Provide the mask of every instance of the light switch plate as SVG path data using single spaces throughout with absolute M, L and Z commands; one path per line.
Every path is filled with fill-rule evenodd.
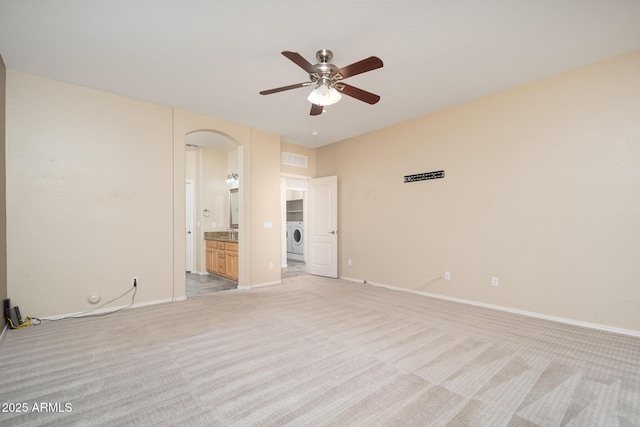
M 264 228 L 269 229 L 273 228 L 273 223 L 270 221 L 265 221 L 264 224 Z

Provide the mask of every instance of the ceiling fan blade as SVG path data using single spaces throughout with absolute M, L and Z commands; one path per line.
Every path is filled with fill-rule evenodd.
M 379 68 L 383 67 L 383 63 L 381 59 L 375 56 L 370 57 L 362 60 L 347 66 L 343 67 L 338 70 L 338 74 L 344 79 L 356 75 Z
M 303 82 L 305 83 L 300 83 L 281 87 L 268 90 L 266 90 L 259 92 L 262 95 L 266 95 L 284 91 L 303 87 L 308 86 L 312 84 L 311 82 Z
M 350 96 L 367 103 L 371 104 L 375 104 L 380 100 L 380 96 L 363 90 L 358 88 L 341 82 L 342 83 L 336 84 L 336 89 L 346 95 Z
M 317 73 L 317 69 L 297 52 L 283 51 L 282 54 L 310 74 Z
M 313 116 L 322 114 L 323 110 L 323 107 L 319 105 L 315 104 L 312 104 L 310 115 L 312 115 Z

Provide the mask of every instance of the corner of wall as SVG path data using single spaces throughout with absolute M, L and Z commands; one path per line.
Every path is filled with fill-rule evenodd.
M 4 299 L 8 297 L 7 282 L 7 253 L 6 249 L 7 245 L 6 206 L 6 162 L 5 158 L 6 136 L 6 68 L 1 55 L 0 54 L 0 158 L 3 160 L 0 163 L 0 299 Z

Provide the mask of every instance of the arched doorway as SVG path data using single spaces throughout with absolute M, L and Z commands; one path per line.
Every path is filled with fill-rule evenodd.
M 218 239 L 227 241 L 227 246 L 239 247 L 228 240 L 238 240 L 238 230 L 234 228 L 231 213 L 230 195 L 240 191 L 241 180 L 239 172 L 240 168 L 240 145 L 235 139 L 221 132 L 210 130 L 200 130 L 188 133 L 185 137 L 186 210 L 187 214 L 186 223 L 186 296 L 190 297 L 237 288 L 238 284 L 237 277 L 224 269 L 224 249 L 218 251 Z M 222 270 L 217 270 L 215 255 L 222 256 L 223 262 Z M 235 180 L 227 179 L 235 176 Z M 208 257 L 209 252 L 214 258 Z M 189 192 L 190 188 L 192 192 L 191 198 Z M 209 247 L 211 243 L 215 249 Z

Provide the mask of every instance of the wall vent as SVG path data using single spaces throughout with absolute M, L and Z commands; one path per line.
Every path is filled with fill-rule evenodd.
M 282 152 L 282 164 L 284 165 L 297 166 L 295 167 L 307 168 L 308 161 L 308 157 L 303 155 L 293 154 L 295 153 Z

